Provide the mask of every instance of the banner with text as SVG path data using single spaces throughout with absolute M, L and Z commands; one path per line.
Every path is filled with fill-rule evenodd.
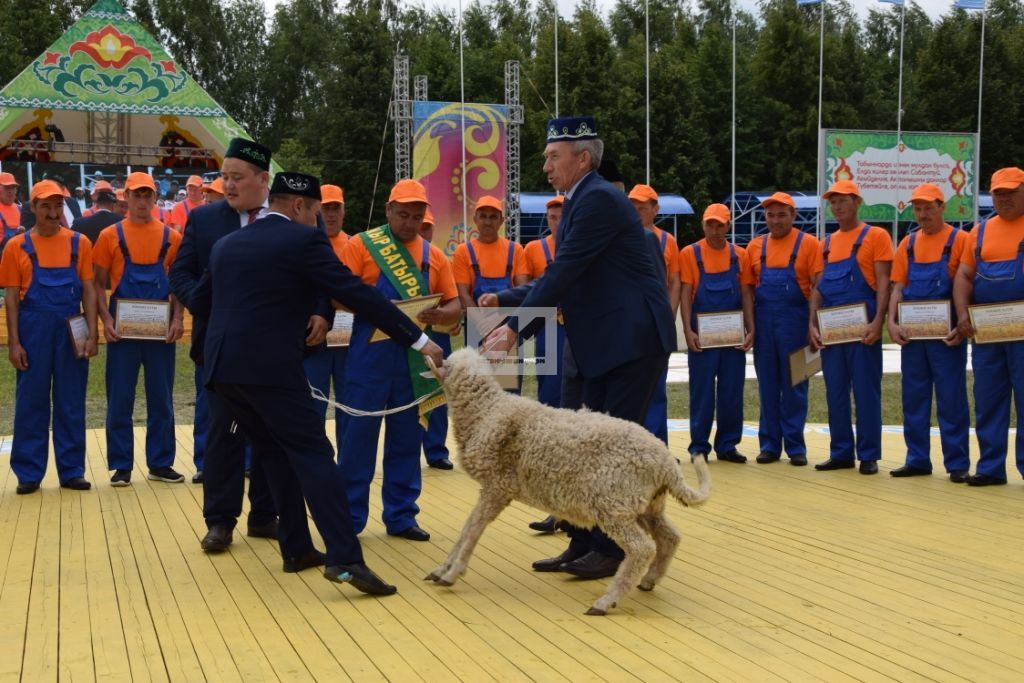
M 898 145 L 896 131 L 825 130 L 823 134 L 824 185 L 819 194 L 837 180 L 851 180 L 858 184 L 864 202 L 859 215 L 864 221 L 892 221 L 899 209 L 899 221 L 914 221 L 909 198 L 913 189 L 924 182 L 940 186 L 946 198 L 944 217 L 947 221 L 960 222 L 972 220 L 975 214 L 975 133 L 929 133 L 901 132 Z M 832 217 L 826 202 L 827 217 Z
M 454 103 L 415 101 L 413 105 L 413 177 L 423 183 L 427 191 L 435 223 L 432 242 L 450 256 L 458 244 L 478 235 L 471 221 L 476 201 L 487 194 L 505 201 L 507 108 L 503 105 L 479 104 L 464 104 Z M 465 173 L 466 212 L 470 225 L 464 225 L 462 173 Z M 462 154 L 463 139 L 465 146 L 465 169 Z M 465 131 L 461 125 L 464 117 Z

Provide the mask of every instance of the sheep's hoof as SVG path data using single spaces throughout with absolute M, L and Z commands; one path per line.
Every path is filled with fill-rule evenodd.
M 424 579 L 426 581 L 434 581 L 436 582 L 438 580 L 439 576 L 436 572 L 432 572 L 425 576 Z
M 648 583 L 644 582 L 638 585 L 639 590 L 648 591 L 653 591 L 655 584 L 652 582 Z
M 448 580 L 438 577 L 433 581 L 438 585 L 445 586 L 449 587 L 454 585 L 453 581 Z
M 587 610 L 585 614 L 589 616 L 605 616 L 607 611 L 594 607 L 592 607 Z

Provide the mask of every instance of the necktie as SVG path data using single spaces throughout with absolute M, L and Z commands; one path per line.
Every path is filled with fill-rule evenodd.
M 262 207 L 258 207 L 248 211 L 248 221 L 247 225 L 251 224 L 259 218 L 259 215 L 262 210 Z

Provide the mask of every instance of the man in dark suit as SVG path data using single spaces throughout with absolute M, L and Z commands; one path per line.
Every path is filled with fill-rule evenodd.
M 307 323 L 322 292 L 390 335 L 396 343 L 413 348 L 440 365 L 443 361 L 442 350 L 375 288 L 366 285 L 339 262 L 323 232 L 314 229 L 321 196 L 317 178 L 299 173 L 278 173 L 271 189 L 269 215 L 248 229 L 237 231 L 219 241 L 212 250 L 209 267 L 194 297 L 197 312 L 210 314 L 204 349 L 204 380 L 211 396 L 218 396 L 253 446 L 253 461 L 264 465 L 280 515 L 279 540 L 286 570 L 316 566 L 326 561 L 325 579 L 350 583 L 363 592 L 385 596 L 397 592 L 366 567 L 348 510 L 343 476 L 333 461 L 334 452 L 325 432 L 321 411 L 315 406 L 302 363 Z M 306 503 L 326 544 L 326 556 L 313 548 L 306 517 Z
M 231 428 L 231 421 L 218 397 L 208 397 L 203 384 L 203 342 L 208 322 L 205 316 L 196 313 L 193 302 L 194 292 L 202 275 L 207 269 L 212 248 L 217 241 L 259 219 L 266 212 L 270 158 L 269 149 L 252 141 L 236 138 L 229 144 L 222 167 L 226 199 L 196 208 L 189 216 L 178 253 L 169 273 L 171 288 L 175 295 L 193 314 L 191 357 L 196 364 L 195 375 L 196 394 L 194 436 L 194 460 L 197 470 L 193 483 L 202 483 L 204 496 L 203 511 L 209 531 L 202 541 L 202 548 L 209 552 L 223 551 L 230 545 L 237 518 L 241 514 L 245 483 L 245 440 L 243 434 Z M 247 534 L 252 537 L 277 538 L 276 510 L 262 468 L 257 464 L 251 471 L 249 486 L 250 507 Z
M 113 189 L 96 191 L 93 207 L 93 211 L 90 215 L 75 219 L 72 225 L 72 229 L 85 235 L 94 245 L 100 232 L 105 228 L 118 222 L 122 217 L 114 212 L 117 201 Z
M 553 119 L 549 124 L 544 169 L 554 189 L 566 192 L 555 258 L 540 278 L 524 286 L 497 294 L 497 302 L 489 300 L 482 303 L 529 308 L 561 306 L 567 339 L 583 382 L 583 403 L 588 408 L 642 424 L 648 404 L 675 344 L 674 322 L 665 287 L 665 277 L 638 216 L 625 194 L 596 173 L 604 150 L 591 117 Z M 570 529 L 570 547 L 558 557 L 533 563 L 536 571 L 565 571 L 585 579 L 613 576 L 623 556 L 621 549 L 599 529 Z M 530 323 L 517 333 L 517 316 L 511 316 L 510 323 L 494 330 L 485 341 L 489 348 L 503 350 L 516 343 L 517 334 L 528 337 L 539 325 Z

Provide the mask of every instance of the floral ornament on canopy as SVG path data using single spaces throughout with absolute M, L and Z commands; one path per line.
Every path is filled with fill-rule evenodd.
M 150 51 L 139 45 L 132 36 L 121 32 L 110 23 L 98 30 L 91 32 L 84 39 L 71 43 L 65 55 L 58 52 L 48 52 L 32 65 L 35 77 L 63 95 L 70 97 L 83 93 L 102 95 L 112 94 L 124 97 L 141 97 L 151 103 L 158 102 L 186 85 L 187 76 L 176 69 L 173 62 L 168 60 L 154 61 Z

